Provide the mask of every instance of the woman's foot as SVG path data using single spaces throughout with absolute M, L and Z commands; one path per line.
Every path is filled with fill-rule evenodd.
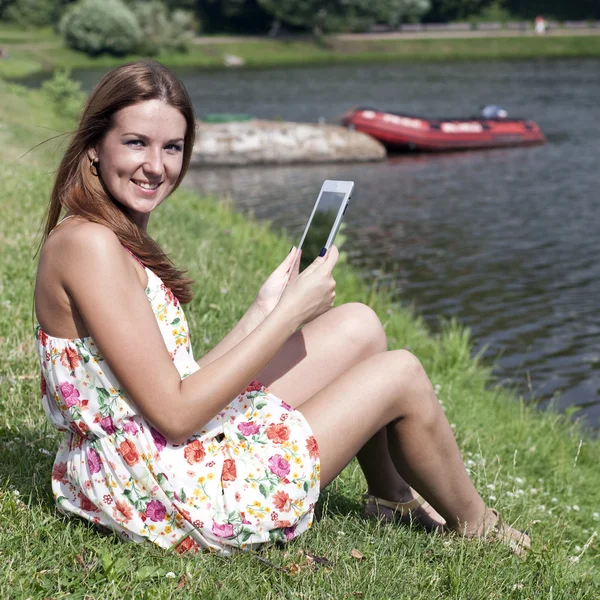
M 517 555 L 521 555 L 531 549 L 531 540 L 529 535 L 525 532 L 518 530 L 503 522 L 501 517 L 497 510 L 486 507 L 484 515 L 480 522 L 471 530 L 456 527 L 452 529 L 462 537 L 486 539 L 493 542 L 499 542 L 509 547 L 512 552 Z
M 436 510 L 412 489 L 409 489 L 397 499 L 392 500 L 382 499 L 368 493 L 363 495 L 367 500 L 364 511 L 365 518 L 375 518 L 387 523 L 396 521 L 409 525 L 415 522 L 429 531 L 442 531 L 446 521 L 438 514 Z

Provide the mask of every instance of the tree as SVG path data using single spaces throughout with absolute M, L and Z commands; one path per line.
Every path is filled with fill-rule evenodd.
M 396 27 L 402 21 L 419 19 L 430 7 L 429 0 L 258 0 L 259 4 L 277 20 L 285 24 L 294 25 L 312 31 L 315 36 L 319 37 L 326 32 L 346 30 L 365 30 L 375 23 L 389 24 Z

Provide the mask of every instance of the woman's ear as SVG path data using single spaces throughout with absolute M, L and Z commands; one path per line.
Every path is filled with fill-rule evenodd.
M 87 152 L 88 158 L 91 161 L 97 161 L 98 156 L 95 148 L 89 148 Z

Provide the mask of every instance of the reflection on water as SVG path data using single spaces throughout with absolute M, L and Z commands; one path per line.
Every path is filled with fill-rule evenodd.
M 600 197 L 598 193 L 598 139 L 595 113 L 600 92 L 600 61 L 592 59 L 397 65 L 229 71 L 180 71 L 200 115 L 210 112 L 250 113 L 260 117 L 310 121 L 334 118 L 353 106 L 368 105 L 430 116 L 449 114 L 469 116 L 481 105 L 495 103 L 507 108 L 511 116 L 526 116 L 538 122 L 550 141 L 545 146 L 441 155 L 400 156 L 379 164 L 197 170 L 188 175 L 186 185 L 219 196 L 230 195 L 235 206 L 286 229 L 293 241 L 297 241 L 324 179 L 353 180 L 357 183 L 352 204 L 346 215 L 347 250 L 352 261 L 370 278 L 376 272 L 395 289 L 399 300 L 414 304 L 434 329 L 442 317 L 454 317 L 471 328 L 478 348 L 497 361 L 496 376 L 516 386 L 526 397 L 544 406 L 555 396 L 558 409 L 577 404 L 592 426 L 600 425 L 600 317 L 596 308 L 600 292 Z M 102 73 L 74 73 L 89 90 Z

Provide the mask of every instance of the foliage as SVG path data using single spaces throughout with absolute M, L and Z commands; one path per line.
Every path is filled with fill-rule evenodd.
M 481 23 L 490 22 L 505 23 L 515 18 L 505 6 L 504 0 L 493 0 L 492 3 L 487 6 L 478 14 L 470 17 L 469 21 L 473 23 Z
M 70 78 L 70 71 L 66 69 L 56 69 L 52 77 L 44 82 L 41 87 L 43 94 L 47 97 L 57 114 L 64 117 L 75 120 L 79 117 L 80 110 L 83 104 L 85 98 L 85 94 L 81 89 L 81 83 L 75 81 Z
M 135 16 L 120 0 L 105 0 L 101 3 L 94 0 L 81 0 L 66 11 L 60 23 L 60 31 L 69 47 L 85 52 L 91 56 L 95 56 L 105 53 L 121 56 L 134 51 L 141 41 L 142 33 Z
M 457 20 L 464 20 L 473 15 L 481 13 L 494 0 L 431 0 L 431 9 L 425 16 L 426 20 L 432 22 L 445 22 Z
M 286 24 L 294 25 L 311 31 L 318 36 L 324 32 L 343 31 L 356 31 L 365 30 L 375 23 L 383 23 L 395 26 L 406 20 L 417 20 L 430 8 L 429 0 L 271 0 L 258 0 L 261 6 L 276 19 Z
M 138 0 L 130 5 L 142 32 L 141 41 L 135 50 L 140 54 L 153 56 L 158 54 L 162 50 L 172 50 L 178 52 L 186 52 L 192 42 L 194 35 L 194 19 L 192 13 L 179 9 L 175 9 L 170 14 L 165 3 L 160 0 L 152 0 L 148 1 Z
M 260 5 L 259 0 L 197 0 L 197 9 L 203 31 L 208 32 L 257 33 L 266 33 L 272 25 L 273 17 Z
M 0 12 L 3 18 L 22 27 L 39 27 L 49 25 L 56 23 L 59 17 L 63 2 L 59 0 L 0 0 Z

